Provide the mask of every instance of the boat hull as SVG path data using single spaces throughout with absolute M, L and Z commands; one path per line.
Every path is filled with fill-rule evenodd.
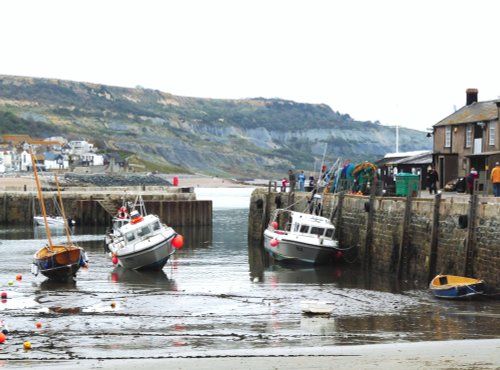
M 173 232 L 166 236 L 160 238 L 160 240 L 149 239 L 135 245 L 134 250 L 125 250 L 127 249 L 117 251 L 116 255 L 119 265 L 126 269 L 145 270 L 161 270 L 175 250 L 172 246 L 171 243 L 176 234 Z
M 266 230 L 264 233 L 264 246 L 266 251 L 272 255 L 274 259 L 281 261 L 312 264 L 328 264 L 335 260 L 338 249 L 335 247 L 335 243 L 325 245 L 320 244 L 319 239 L 316 239 L 316 243 L 307 243 L 297 239 L 293 241 L 292 237 L 288 238 L 286 235 L 282 235 Z M 273 239 L 278 241 L 278 245 L 274 246 L 270 243 Z
M 34 256 L 32 271 L 36 276 L 39 273 L 54 281 L 63 282 L 72 281 L 80 267 L 86 264 L 86 258 L 84 250 L 82 248 L 75 246 L 53 246 L 51 251 L 49 248 L 45 247 L 39 250 Z
M 435 297 L 449 299 L 456 299 L 469 298 L 483 294 L 484 290 L 484 282 L 481 280 L 470 278 L 448 275 L 437 275 L 431 282 L 429 286 Z

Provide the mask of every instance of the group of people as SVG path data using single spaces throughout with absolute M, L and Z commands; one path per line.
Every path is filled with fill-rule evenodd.
M 491 172 L 490 177 L 491 182 L 493 186 L 493 195 L 496 197 L 500 197 L 500 162 L 496 162 L 494 167 Z M 439 179 L 437 172 L 434 167 L 430 167 L 427 173 L 427 185 L 430 194 L 437 194 L 437 183 Z M 480 177 L 476 169 L 473 166 L 465 179 L 466 185 L 466 189 L 469 194 L 474 194 L 474 181 Z
M 288 188 L 290 192 L 294 192 L 298 184 L 298 191 L 305 191 L 306 185 L 306 177 L 303 170 L 297 176 L 291 168 L 288 172 L 288 180 L 285 176 L 282 180 L 281 189 L 282 192 L 286 192 Z M 309 180 L 309 187 L 314 187 L 314 177 L 310 175 Z

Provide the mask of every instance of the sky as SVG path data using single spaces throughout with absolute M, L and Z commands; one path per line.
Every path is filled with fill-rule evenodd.
M 303 103 L 326 104 L 334 110 L 360 121 L 378 121 L 382 124 L 425 130 L 465 105 L 467 88 L 477 88 L 480 102 L 500 98 L 499 48 L 500 0 L 166 0 L 1 0 L 0 4 L 1 32 L 0 74 L 63 79 L 127 87 L 140 86 L 182 96 L 228 99 L 239 99 L 260 97 L 285 99 Z

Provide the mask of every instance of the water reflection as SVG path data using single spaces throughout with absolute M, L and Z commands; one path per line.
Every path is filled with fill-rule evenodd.
M 156 270 L 148 271 L 140 271 L 125 269 L 120 266 L 116 266 L 110 274 L 110 278 L 113 283 L 117 283 L 135 286 L 139 287 L 143 286 L 159 288 L 169 291 L 175 291 L 177 288 L 174 280 L 169 279 L 165 271 L 164 270 L 154 271 Z

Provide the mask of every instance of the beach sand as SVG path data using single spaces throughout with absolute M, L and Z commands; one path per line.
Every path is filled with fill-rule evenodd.
M 31 363 L 3 363 L 9 367 L 24 368 L 35 367 L 40 370 L 49 369 L 115 369 L 119 370 L 138 369 L 158 370 L 163 369 L 191 369 L 202 370 L 217 369 L 221 370 L 238 369 L 257 369 L 261 370 L 282 369 L 290 370 L 309 369 L 349 369 L 378 370 L 401 369 L 407 370 L 420 369 L 470 369 L 500 369 L 500 339 L 445 341 L 344 346 L 337 346 L 314 348 L 294 348 L 275 350 L 266 350 L 260 349 L 241 351 L 231 351 L 208 355 L 202 351 L 194 353 L 190 357 L 152 359 L 148 358 L 134 359 L 86 360 L 47 362 L 38 360 Z

